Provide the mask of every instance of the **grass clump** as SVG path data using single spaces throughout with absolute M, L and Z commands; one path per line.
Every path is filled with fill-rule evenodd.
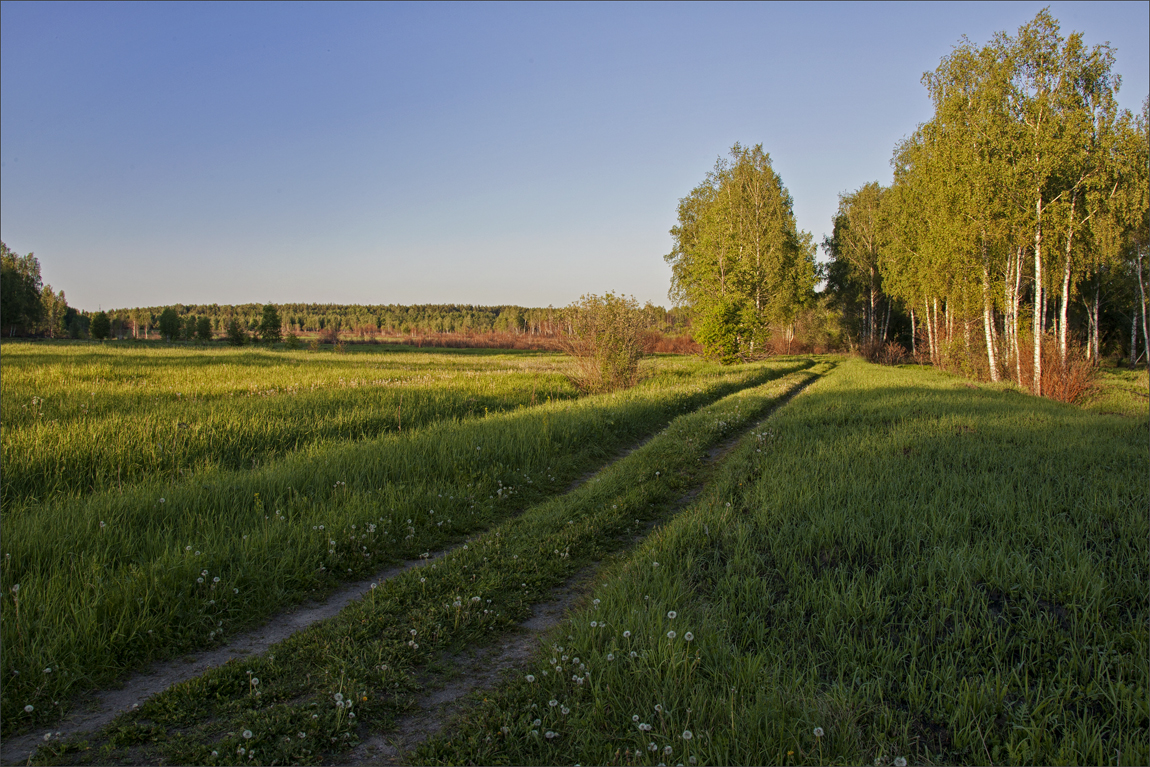
M 494 692 L 417 753 L 419 763 L 606 764 L 830 764 L 1148 763 L 1148 670 L 1147 484 L 1146 422 L 1091 413 L 1007 391 L 980 390 L 935 372 L 884 368 L 850 360 L 807 390 L 746 438 L 703 497 L 601 578 L 588 603 L 555 632 L 552 644 L 517 678 Z M 581 683 L 553 670 L 563 656 L 579 658 Z

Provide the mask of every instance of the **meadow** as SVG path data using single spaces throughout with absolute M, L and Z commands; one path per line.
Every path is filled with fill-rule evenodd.
M 644 384 L 623 393 L 574 400 L 544 393 L 548 381 L 558 393 L 565 359 L 557 356 L 445 354 L 440 362 L 440 388 L 451 389 L 462 367 L 475 381 L 471 391 L 490 389 L 506 395 L 483 413 L 459 414 L 461 395 L 438 391 L 421 404 L 418 389 L 407 392 L 410 409 L 423 414 L 423 423 L 370 438 L 320 439 L 253 468 L 202 467 L 182 477 L 160 472 L 100 492 L 48 494 L 47 501 L 5 504 L 0 562 L 3 658 L 0 662 L 4 734 L 56 720 L 79 691 L 107 685 L 152 660 L 220 644 L 235 632 L 259 624 L 276 611 L 307 598 L 320 598 L 342 581 L 365 577 L 391 564 L 435 550 L 562 491 L 574 479 L 663 426 L 681 412 L 689 412 L 724 395 L 810 364 L 807 360 L 782 361 L 735 370 L 677 358 L 653 361 Z M 211 362 L 237 364 L 229 351 L 198 352 L 172 359 L 163 348 L 125 351 L 117 367 L 130 382 L 159 358 L 170 368 L 193 368 L 157 373 L 171 380 L 198 380 L 202 389 L 187 387 L 190 400 L 218 382 L 196 370 Z M 171 412 L 171 397 L 161 394 L 117 416 L 127 421 L 128 443 Z M 214 400 L 215 418 L 252 424 L 267 412 L 258 396 Z M 426 355 L 377 353 L 359 363 L 435 367 Z M 280 384 L 293 387 L 321 375 L 301 361 L 298 380 L 281 368 Z M 253 355 L 247 381 L 255 379 L 263 365 L 276 366 L 275 351 Z M 57 353 L 65 370 L 77 347 L 34 347 L 39 356 Z M 341 357 L 325 355 L 335 369 L 326 379 L 351 372 Z M 518 370 L 532 365 L 540 374 L 534 382 Z M 312 410 L 306 400 L 294 417 L 304 421 Z M 352 391 L 348 407 L 368 408 Z M 24 420 L 11 431 L 39 429 Z M 505 381 L 521 374 L 519 385 Z
M 166 690 L 94 734 L 44 744 L 34 763 L 315 764 L 347 761 L 369 736 L 393 737 L 424 691 L 464 652 L 522 635 L 522 622 L 559 587 L 593 573 L 576 606 L 527 660 L 477 696 L 436 735 L 401 760 L 425 764 L 828 764 L 1145 763 L 1150 760 L 1150 627 L 1148 410 L 1138 395 L 1139 374 L 1119 371 L 1094 406 L 1073 407 L 915 366 L 891 368 L 843 358 L 788 358 L 718 369 L 695 359 L 648 360 L 646 381 L 625 393 L 580 398 L 573 390 L 523 402 L 524 383 L 498 412 L 436 416 L 403 432 L 316 442 L 254 467 L 201 469 L 191 477 L 143 478 L 130 487 L 23 504 L 3 519 L 4 728 L 10 734 L 50 725 L 77 692 L 110 684 L 151 659 L 212 645 L 286 607 L 399 560 L 447 551 L 433 562 L 382 581 L 335 617 L 300 631 L 259 656 L 236 660 Z M 561 378 L 562 357 L 508 354 L 491 369 L 517 362 Z M 378 351 L 374 364 L 399 364 Z

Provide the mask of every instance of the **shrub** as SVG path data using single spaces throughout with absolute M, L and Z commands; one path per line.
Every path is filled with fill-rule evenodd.
M 646 323 L 635 297 L 617 296 L 610 292 L 601 297 L 593 294 L 584 295 L 567 309 L 566 316 L 569 332 L 563 342 L 564 349 L 576 360 L 576 372 L 570 379 L 580 390 L 590 393 L 605 392 L 634 385 L 638 379 L 639 362 L 643 355 Z
M 160 332 L 163 337 L 170 342 L 179 340 L 182 327 L 181 319 L 173 307 L 166 307 L 160 315 L 158 323 Z
M 97 340 L 104 340 L 108 338 L 111 332 L 111 324 L 107 313 L 103 311 L 99 311 L 93 316 L 90 327 L 90 331 L 93 338 Z
M 275 305 L 269 303 L 263 306 L 263 310 L 261 322 L 259 328 L 260 339 L 268 344 L 278 342 L 281 338 L 281 321 Z
M 291 349 L 299 349 L 302 345 L 300 338 L 295 332 L 289 332 L 285 339 L 286 348 Z
M 195 330 L 197 341 L 207 342 L 212 340 L 212 331 L 210 318 L 206 317 L 199 317 L 196 323 L 196 330 Z
M 237 318 L 233 317 L 228 322 L 226 326 L 226 335 L 228 344 L 235 346 L 241 346 L 246 342 L 247 338 L 246 334 L 241 327 Z

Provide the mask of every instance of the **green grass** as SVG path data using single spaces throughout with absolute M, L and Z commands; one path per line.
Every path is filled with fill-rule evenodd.
M 55 720 L 77 692 L 111 684 L 125 672 L 155 659 L 218 645 L 229 636 L 308 596 L 321 596 L 342 580 L 363 577 L 397 561 L 439 548 L 562 491 L 570 481 L 674 418 L 727 394 L 811 364 L 805 360 L 785 360 L 732 370 L 684 360 L 656 360 L 645 384 L 624 393 L 544 404 L 483 418 L 445 420 L 367 440 L 313 444 L 255 470 L 205 470 L 175 483 L 161 476 L 142 479 L 124 489 L 7 508 L 2 520 L 0 623 L 3 731 L 5 735 Z
M 417 754 L 427 764 L 893 764 L 897 758 L 912 764 L 1145 764 L 1150 761 L 1148 557 L 1147 419 L 1100 415 L 1013 392 L 968 388 L 964 381 L 929 371 L 882 368 L 851 360 L 805 391 L 746 439 L 705 495 L 599 580 L 585 605 L 554 632 L 554 643 L 519 676 L 493 692 Z M 583 685 L 553 669 L 578 655 Z
M 446 650 L 489 641 L 529 615 L 531 606 L 583 567 L 627 546 L 708 471 L 702 460 L 708 447 L 758 419 L 787 392 L 819 374 L 818 368 L 733 394 L 712 405 L 680 417 L 646 445 L 605 469 L 577 490 L 531 507 L 522 515 L 502 523 L 429 566 L 394 577 L 332 619 L 295 634 L 261 657 L 239 660 L 157 695 L 135 712 L 121 717 L 93 744 L 60 745 L 42 757 L 48 762 L 161 760 L 165 762 L 205 764 L 254 763 L 317 764 L 351 748 L 362 730 L 385 728 L 407 707 L 420 673 Z
M 566 377 L 566 361 L 557 355 L 529 353 L 425 353 L 407 350 L 380 352 L 376 346 L 348 354 L 273 351 L 262 349 L 196 348 L 142 345 L 61 344 L 6 342 L 2 345 L 3 375 L 0 379 L 3 472 L 1 500 L 7 510 L 18 504 L 121 488 L 141 480 L 176 479 L 211 470 L 248 469 L 309 446 L 369 438 L 435 423 L 506 411 L 550 400 L 571 400 L 578 394 Z
M 1083 405 L 1087 410 L 1102 414 L 1117 414 L 1145 418 L 1150 410 L 1150 373 L 1144 366 L 1133 370 L 1123 367 L 1100 367 L 1098 371 L 1095 394 Z

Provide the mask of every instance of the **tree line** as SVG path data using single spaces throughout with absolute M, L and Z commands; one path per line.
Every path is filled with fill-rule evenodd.
M 870 183 L 841 196 L 832 236 L 826 239 L 828 291 L 861 345 L 878 346 L 901 335 L 940 365 L 996 380 L 1009 378 L 1041 395 L 1044 377 L 1077 353 L 1096 361 L 1106 352 L 1128 354 L 1132 365 L 1148 347 L 1146 289 L 1150 148 L 1146 100 L 1138 116 L 1116 106 L 1120 78 L 1113 73 L 1114 52 L 1108 45 L 1086 46 L 1079 32 L 1063 38 L 1057 21 L 1045 9 L 1013 36 L 1001 33 L 983 47 L 964 40 L 923 79 L 933 103 L 935 115 L 894 148 L 892 186 Z

